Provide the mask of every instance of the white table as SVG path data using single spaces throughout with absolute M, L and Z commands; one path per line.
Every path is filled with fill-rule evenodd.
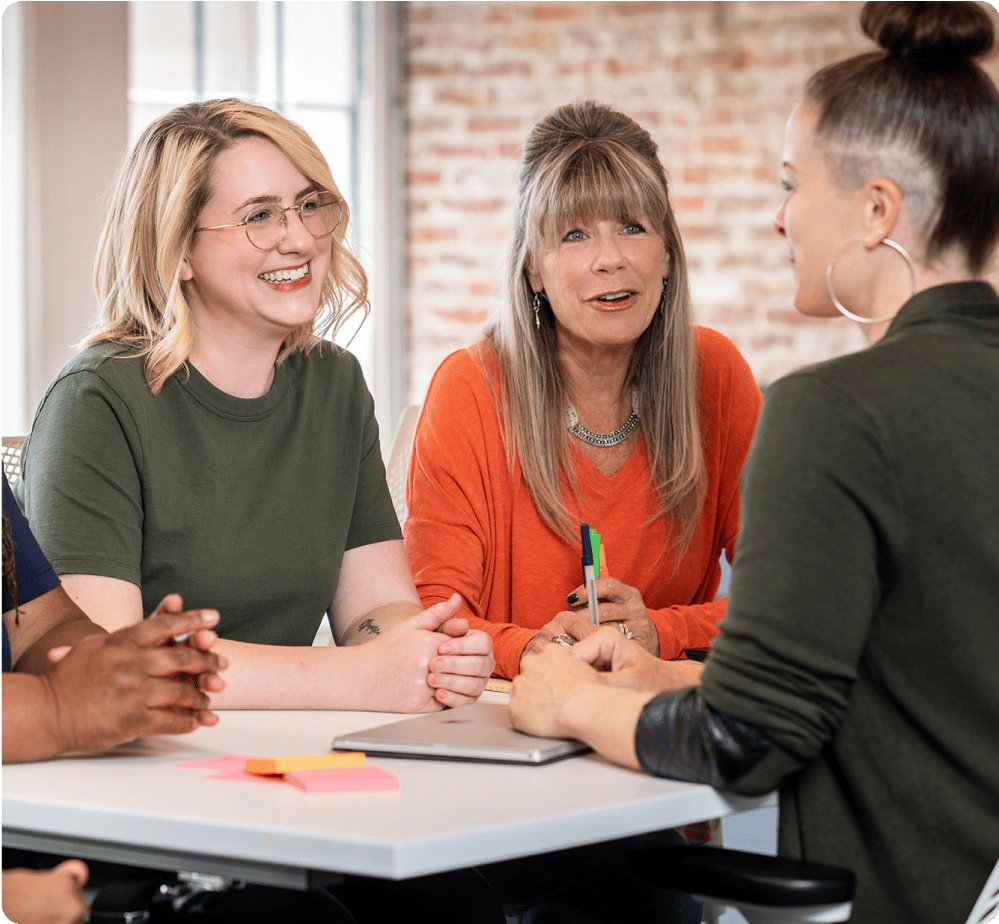
M 347 794 L 307 794 L 288 785 L 229 782 L 204 779 L 210 771 L 179 768 L 175 764 L 236 753 L 266 756 L 326 753 L 335 735 L 397 720 L 399 716 L 379 713 L 250 711 L 221 713 L 218 726 L 185 736 L 148 738 L 100 755 L 2 767 L 4 846 L 170 870 L 188 870 L 295 889 L 336 881 L 336 874 L 353 873 L 397 880 L 651 831 L 774 804 L 774 798 L 748 799 L 725 796 L 705 786 L 658 779 L 618 767 L 591 753 L 540 767 L 373 757 L 368 761 L 399 776 L 400 791 Z M 486 698 L 502 701 L 506 696 L 487 693 Z

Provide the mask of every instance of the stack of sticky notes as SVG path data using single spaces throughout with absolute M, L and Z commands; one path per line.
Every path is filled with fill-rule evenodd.
M 222 758 L 179 764 L 183 767 L 220 770 L 209 779 L 247 782 L 286 783 L 306 792 L 337 792 L 390 791 L 399 789 L 399 779 L 381 768 L 365 765 L 365 754 L 361 752 L 341 752 L 315 755 L 269 758 L 251 757 L 244 755 L 227 755 Z

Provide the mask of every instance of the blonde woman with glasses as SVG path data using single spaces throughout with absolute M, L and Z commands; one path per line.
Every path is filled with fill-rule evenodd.
M 140 621 L 168 591 L 181 593 L 187 607 L 210 606 L 220 612 L 218 652 L 230 661 L 226 690 L 211 699 L 213 708 L 334 708 L 416 712 L 473 702 L 493 669 L 490 637 L 458 617 L 457 598 L 424 610 L 412 581 L 384 473 L 372 403 L 355 358 L 320 338 L 355 312 L 368 310 L 365 273 L 343 243 L 350 213 L 319 150 L 303 129 L 270 110 L 237 100 L 219 100 L 176 108 L 147 129 L 119 172 L 98 251 L 96 281 L 101 313 L 85 349 L 60 372 L 42 400 L 24 451 L 19 497 L 67 590 L 87 613 L 110 630 Z M 329 612 L 335 646 L 310 647 L 325 612 Z

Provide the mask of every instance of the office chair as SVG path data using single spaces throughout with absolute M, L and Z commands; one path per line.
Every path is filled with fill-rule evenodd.
M 3 471 L 12 487 L 21 475 L 21 453 L 26 437 L 22 436 L 4 436 L 2 440 L 2 453 Z
M 408 466 L 413 441 L 421 409 L 421 405 L 409 405 L 403 412 L 396 426 L 386 470 L 386 479 L 400 525 L 404 523 L 407 513 L 405 496 Z
M 829 924 L 849 921 L 856 879 L 851 871 L 828 865 L 725 849 L 679 846 L 640 852 L 629 857 L 629 864 L 642 879 L 661 890 L 690 893 L 705 905 L 705 912 L 722 912 L 727 905 L 736 908 L 750 924 Z

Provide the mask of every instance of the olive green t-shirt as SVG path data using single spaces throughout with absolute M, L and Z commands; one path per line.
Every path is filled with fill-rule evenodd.
M 272 388 L 259 399 L 239 399 L 217 389 L 190 364 L 173 375 L 155 397 L 144 380 L 142 360 L 131 347 L 107 343 L 86 348 L 60 371 L 39 406 L 22 458 L 23 475 L 15 490 L 40 543 L 58 573 L 106 575 L 140 585 L 147 615 L 168 592 L 180 592 L 187 607 L 213 607 L 222 614 L 218 632 L 224 638 L 265 644 L 309 645 L 333 598 L 345 549 L 402 537 L 386 484 L 372 402 L 355 357 L 324 343 L 307 355 L 297 352 L 277 367 Z

